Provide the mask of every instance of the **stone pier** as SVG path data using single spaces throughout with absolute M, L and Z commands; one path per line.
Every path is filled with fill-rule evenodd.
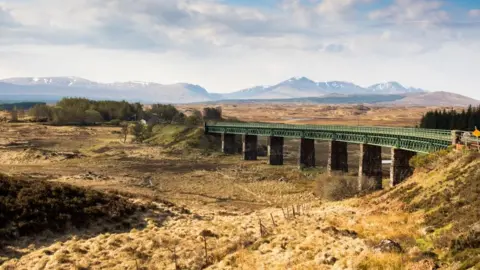
M 329 144 L 329 153 L 328 164 L 327 168 L 330 175 L 334 172 L 336 171 L 341 172 L 348 172 L 348 155 L 347 148 L 348 144 L 345 142 L 335 141 L 331 141 Z
M 284 157 L 284 150 L 283 152 L 284 146 L 284 138 L 282 137 L 278 137 L 270 136 L 272 137 L 268 137 L 268 164 L 273 165 L 283 165 Z
M 299 169 L 315 167 L 315 140 L 313 139 L 308 139 L 302 138 L 300 143 L 299 156 Z
M 246 160 L 257 160 L 258 152 L 257 154 L 258 140 L 258 136 L 254 135 L 244 135 L 242 136 L 243 142 L 243 159 Z
M 396 186 L 404 180 L 409 177 L 413 174 L 413 169 L 410 165 L 409 162 L 412 157 L 416 155 L 415 152 L 399 149 L 392 148 L 391 157 L 390 180 L 390 186 Z
M 361 191 L 368 187 L 366 186 L 367 180 L 373 180 L 374 182 L 373 184 L 375 189 L 382 189 L 382 168 L 381 147 L 372 145 L 364 144 L 360 144 L 360 162 L 358 180 L 358 189 Z
M 236 136 L 235 134 L 231 134 L 223 133 L 222 136 L 222 152 L 225 154 L 234 154 L 237 152 L 236 141 Z
M 220 150 L 222 146 L 222 134 L 216 133 L 212 133 L 207 135 L 210 136 L 210 139 L 212 143 L 215 150 L 220 151 Z

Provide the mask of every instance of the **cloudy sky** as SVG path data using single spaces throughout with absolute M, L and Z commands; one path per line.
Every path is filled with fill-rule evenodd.
M 480 98 L 480 0 L 67 0 L 0 0 L 0 78 L 23 76 L 77 76 L 102 82 L 138 80 L 164 83 L 187 82 L 198 84 L 213 92 L 229 92 L 257 85 L 273 84 L 294 76 L 305 76 L 317 81 L 344 80 L 367 86 L 374 83 L 395 80 L 407 85 L 439 91 L 449 91 Z

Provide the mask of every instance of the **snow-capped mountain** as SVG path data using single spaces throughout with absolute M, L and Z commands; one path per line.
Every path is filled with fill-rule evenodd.
M 146 82 L 135 82 L 99 83 L 76 77 L 29 77 L 25 78 L 13 78 L 0 80 L 0 97 L 9 97 L 16 96 L 26 100 L 30 96 L 46 96 L 49 100 L 69 96 L 67 97 L 76 96 L 97 99 L 129 100 L 150 103 L 150 102 L 179 103 L 199 102 L 211 100 L 210 94 L 205 89 L 200 86 L 186 83 L 180 83 L 168 85 Z
M 98 83 L 87 80 L 82 78 L 76 77 L 22 77 L 18 78 L 12 78 L 1 80 L 0 81 L 3 82 L 18 85 L 43 85 L 68 87 L 72 86 L 79 87 L 93 87 L 98 85 Z
M 331 81 L 327 82 L 319 82 L 317 83 L 319 86 L 324 88 L 326 92 L 330 93 L 345 94 L 356 94 L 364 92 L 365 89 L 359 86 L 352 83 L 340 81 Z
M 258 86 L 242 90 L 232 93 L 224 95 L 224 98 L 233 99 L 273 99 L 288 98 L 311 97 L 319 97 L 331 94 L 339 94 L 343 95 L 354 94 L 402 94 L 416 92 L 424 92 L 424 90 L 412 88 L 404 88 L 401 84 L 394 82 L 379 84 L 366 88 L 357 85 L 349 82 L 337 81 L 316 82 L 305 77 L 292 77 L 292 78 L 270 87 Z
M 151 82 L 130 81 L 126 82 L 100 83 L 77 77 L 27 77 L 23 78 L 12 78 L 0 80 L 0 100 L 49 101 L 59 100 L 63 97 L 84 97 L 94 99 L 101 99 L 139 101 L 145 103 L 186 103 L 228 100 L 267 100 L 298 100 L 312 98 L 322 98 L 333 101 L 348 98 L 350 103 L 362 100 L 390 100 L 394 103 L 403 102 L 409 104 L 417 104 L 426 103 L 431 101 L 422 102 L 424 98 L 428 99 L 431 95 L 445 97 L 450 93 L 442 92 L 427 92 L 421 89 L 410 87 L 406 87 L 397 82 L 389 82 L 376 84 L 368 87 L 363 87 L 349 82 L 337 81 L 316 82 L 306 77 L 294 77 L 271 86 L 256 86 L 226 94 L 210 93 L 204 88 L 198 85 L 186 83 L 179 83 L 167 85 Z M 455 96 L 459 103 L 476 102 L 468 97 Z M 371 98 L 375 96 L 379 98 Z
M 270 87 L 271 86 L 255 86 L 255 87 L 244 89 L 233 93 L 225 94 L 219 94 L 220 98 L 237 99 L 248 99 L 250 96 L 259 94 L 267 92 Z
M 415 93 L 419 93 L 424 92 L 426 91 L 418 88 L 411 88 L 413 87 L 408 88 L 404 87 L 404 86 L 397 82 L 387 82 L 385 83 L 381 83 L 373 85 L 367 88 L 371 93 L 393 94 Z

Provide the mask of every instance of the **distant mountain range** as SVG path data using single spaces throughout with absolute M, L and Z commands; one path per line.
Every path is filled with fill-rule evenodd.
M 365 88 L 352 83 L 339 81 L 315 82 L 305 77 L 295 77 L 272 86 L 258 86 L 228 94 L 223 95 L 223 99 L 286 99 L 306 97 L 320 97 L 333 94 L 383 94 L 400 94 L 425 92 L 425 90 L 413 88 L 407 88 L 396 82 L 391 82 L 378 84 Z
M 28 78 L 13 78 L 0 80 L 0 100 L 6 100 L 10 99 L 19 100 L 25 100 L 38 99 L 40 96 L 47 100 L 57 100 L 63 97 L 84 97 L 94 99 L 127 100 L 131 101 L 150 102 L 178 103 L 189 102 L 208 101 L 212 99 L 210 94 L 203 88 L 197 85 L 182 83 L 168 85 L 164 85 L 156 83 L 142 82 L 102 83 L 95 82 L 76 77 L 62 77 L 34 78 L 30 77 Z
M 241 101 L 250 100 L 266 102 L 270 101 L 301 102 L 299 101 L 342 103 L 373 103 L 386 102 L 419 105 L 423 103 L 442 102 L 448 101 L 449 105 L 457 105 L 461 106 L 480 102 L 467 97 L 446 92 L 441 92 L 442 99 L 431 99 L 431 94 L 440 92 L 429 92 L 422 89 L 405 87 L 397 82 L 380 83 L 365 88 L 349 82 L 338 81 L 316 82 L 304 77 L 294 77 L 272 86 L 258 86 L 226 94 L 210 93 L 200 86 L 186 83 L 181 83 L 166 85 L 148 82 L 100 83 L 77 77 L 21 77 L 0 80 L 0 100 L 23 101 L 55 101 L 65 97 L 84 97 L 94 99 L 107 99 L 137 101 L 145 103 L 193 103 L 227 101 Z M 450 98 L 457 104 L 450 104 Z

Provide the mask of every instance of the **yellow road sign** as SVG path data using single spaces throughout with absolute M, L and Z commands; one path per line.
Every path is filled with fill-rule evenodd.
M 471 133 L 478 138 L 479 136 L 480 138 L 480 131 L 476 128 L 474 129 L 476 130 Z

